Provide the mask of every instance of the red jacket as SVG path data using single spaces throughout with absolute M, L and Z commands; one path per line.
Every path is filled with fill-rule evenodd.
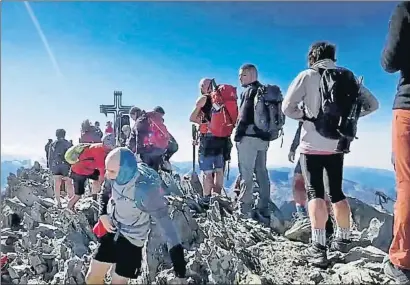
M 100 172 L 100 176 L 105 174 L 105 158 L 110 150 L 105 147 L 102 143 L 94 143 L 89 148 L 85 148 L 83 152 L 79 155 L 79 161 L 73 165 L 72 164 L 71 170 L 75 173 L 81 175 L 87 176 L 92 174 L 97 168 Z

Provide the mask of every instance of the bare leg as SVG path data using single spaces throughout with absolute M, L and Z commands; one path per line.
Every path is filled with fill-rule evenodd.
M 113 264 L 101 262 L 97 261 L 93 259 L 91 262 L 90 266 L 86 275 L 86 284 L 104 284 L 104 279 L 106 274 L 110 268 Z M 112 284 L 120 284 L 118 283 L 113 281 L 112 279 Z
M 60 175 L 54 175 L 54 184 L 55 200 L 57 204 L 58 207 L 61 207 L 60 191 L 62 182 L 62 176 Z

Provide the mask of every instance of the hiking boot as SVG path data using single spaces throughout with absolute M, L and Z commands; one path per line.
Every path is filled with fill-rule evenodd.
M 292 227 L 288 230 L 285 232 L 284 236 L 290 240 L 305 242 L 308 242 L 311 235 L 311 225 L 310 220 L 307 216 L 302 214 L 296 213 L 295 216 Z
M 255 213 L 254 213 L 257 220 L 258 221 L 262 224 L 268 227 L 270 226 L 271 220 L 271 219 L 270 215 L 267 215 L 266 211 L 264 211 L 256 210 Z
M 325 268 L 327 267 L 329 263 L 327 258 L 326 247 L 314 242 L 310 245 L 310 246 L 301 252 L 299 258 L 309 263 L 314 266 Z
M 405 270 L 407 269 L 400 268 L 394 265 L 388 259 L 388 261 L 384 263 L 384 273 L 390 278 L 394 280 L 396 284 L 410 284 L 410 270 Z
M 344 253 L 348 253 L 351 249 L 353 245 L 353 244 L 350 240 L 342 239 L 335 238 L 331 243 L 330 247 L 330 251 L 338 251 Z

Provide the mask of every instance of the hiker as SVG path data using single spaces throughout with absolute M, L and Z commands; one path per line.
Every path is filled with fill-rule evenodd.
M 137 163 L 133 153 L 128 148 L 120 147 L 109 152 L 105 161 L 107 179 L 100 199 L 99 214 L 99 222 L 93 231 L 98 233 L 101 242 L 95 253 L 86 276 L 86 284 L 104 284 L 105 275 L 114 264 L 114 269 L 112 273 L 112 284 L 128 284 L 129 279 L 136 279 L 141 273 L 142 258 L 144 245 L 150 230 L 150 216 L 162 230 L 163 236 L 167 242 L 168 247 L 175 274 L 179 280 L 186 277 L 186 264 L 180 238 L 172 221 L 168 215 L 168 206 L 161 187 L 161 179 L 155 171 L 143 163 Z M 103 229 L 99 229 L 102 225 Z
M 332 203 L 337 225 L 335 237 L 330 246 L 331 250 L 335 250 L 346 253 L 350 248 L 350 208 L 342 189 L 344 153 L 349 151 L 350 140 L 354 138 L 358 116 L 371 113 L 378 108 L 378 102 L 367 88 L 363 86 L 350 70 L 336 67 L 335 46 L 326 42 L 316 42 L 309 47 L 308 58 L 308 68 L 300 73 L 292 82 L 282 103 L 282 109 L 286 116 L 303 122 L 301 131 L 300 150 L 300 163 L 308 198 L 308 204 L 312 233 L 312 245 L 300 253 L 300 258 L 305 260 L 317 266 L 324 267 L 328 265 L 326 250 L 326 232 L 325 227 L 328 216 L 325 200 L 325 187 Z M 341 133 L 349 140 L 347 144 L 339 145 L 342 140 Z M 326 88 L 335 83 L 332 93 Z M 323 101 L 331 106 L 325 108 L 321 105 Z M 336 99 L 331 101 L 325 100 L 331 96 Z M 340 102 L 337 106 L 335 102 Z
M 301 217 L 306 217 L 307 215 L 305 204 L 306 202 L 306 192 L 302 173 L 299 158 L 294 169 L 294 173 L 292 185 L 293 198 L 294 198 L 296 210 L 297 215 Z M 294 163 L 295 157 L 295 153 L 299 145 L 300 139 L 300 134 L 303 122 L 299 122 L 298 127 L 291 145 L 290 150 L 288 156 L 288 160 L 292 163 Z
M 127 147 L 135 153 L 139 159 L 158 172 L 163 161 L 163 156 L 165 153 L 169 143 L 170 135 L 165 125 L 161 114 L 154 111 L 147 112 L 136 107 L 130 109 L 130 116 L 135 122 L 135 124 L 128 140 Z
M 167 171 L 172 171 L 172 167 L 170 162 L 170 158 L 178 151 L 179 147 L 179 146 L 176 140 L 172 135 L 173 134 L 169 134 L 170 136 L 168 146 L 164 155 L 164 159 L 163 163 L 162 168 Z M 153 110 L 161 115 L 164 120 L 165 113 L 164 109 L 160 106 L 158 106 L 153 109 Z
M 118 118 L 117 119 L 116 129 L 115 132 L 117 132 L 117 129 L 120 134 L 121 137 L 122 131 L 123 126 L 128 125 L 130 126 L 131 124 L 129 114 L 120 114 L 122 115 Z
M 94 125 L 97 133 L 100 138 L 101 140 L 103 136 L 104 135 L 102 131 L 101 132 L 100 123 L 97 121 L 96 120 Z
M 393 73 L 400 71 L 400 77 L 393 106 L 392 142 L 394 157 L 394 164 L 396 176 L 397 198 L 394 209 L 394 219 L 393 238 L 389 252 L 389 262 L 385 263 L 384 272 L 398 283 L 403 284 L 410 284 L 410 278 L 410 233 L 410 152 L 410 51 L 410 1 L 403 1 L 397 5 L 390 19 L 389 28 L 387 39 L 382 55 L 381 64 L 386 72 Z
M 279 87 L 270 85 L 263 86 L 258 80 L 258 72 L 256 66 L 252 64 L 243 64 L 239 70 L 239 80 L 241 85 L 244 89 L 240 96 L 240 114 L 234 138 L 238 154 L 238 164 L 241 177 L 241 193 L 239 199 L 239 213 L 248 218 L 252 217 L 253 193 L 253 174 L 256 174 L 257 181 L 260 187 L 259 196 L 261 201 L 258 205 L 258 216 L 268 219 L 270 219 L 269 203 L 270 199 L 270 182 L 267 167 L 267 153 L 269 146 L 269 142 L 278 138 L 282 133 L 281 129 L 285 120 L 280 107 L 276 102 L 281 101 L 282 95 Z M 270 120 L 267 104 L 273 111 L 277 119 L 272 119 L 276 123 L 269 125 Z M 269 124 L 268 128 L 263 124 Z
M 73 140 L 71 138 L 69 141 L 72 146 L 73 144 Z
M 296 238 L 301 235 L 301 232 L 308 230 L 310 231 L 310 222 L 309 218 L 307 214 L 306 203 L 307 197 L 304 179 L 302 173 L 300 162 L 298 158 L 294 171 L 292 184 L 292 188 L 293 196 L 295 204 L 296 212 L 294 223 L 290 229 L 285 232 L 285 237 L 292 240 Z M 294 164 L 295 158 L 295 154 L 300 142 L 300 136 L 303 122 L 299 122 L 288 156 L 289 161 Z M 329 215 L 326 224 L 325 228 L 326 232 L 326 237 L 331 238 L 334 233 L 334 227 L 331 215 L 332 211 L 330 199 L 326 193 L 325 198 L 327 208 Z
M 120 140 L 120 146 L 124 147 L 125 145 L 126 147 L 126 143 L 131 133 L 131 127 L 128 125 L 124 125 L 123 127 L 122 125 Z
M 106 125 L 105 134 L 105 135 L 114 133 L 114 129 L 113 128 L 112 123 L 111 121 L 107 121 Z
M 69 201 L 67 208 L 73 210 L 75 205 L 85 192 L 85 186 L 87 179 L 92 179 L 92 186 L 91 193 L 94 200 L 97 200 L 97 194 L 101 191 L 101 186 L 104 180 L 105 169 L 104 162 L 105 158 L 109 151 L 116 147 L 114 134 L 110 134 L 103 137 L 103 143 L 81 143 L 70 148 L 65 155 L 65 159 L 72 165 L 70 176 L 73 180 L 74 188 L 74 196 Z
M 52 139 L 48 139 L 48 141 L 46 145 L 45 144 L 46 159 L 47 168 L 49 168 L 48 158 L 49 156 L 49 151 L 50 145 L 51 145 L 53 141 Z
M 88 119 L 87 119 L 83 121 L 81 125 L 81 136 L 79 140 L 79 143 L 101 143 L 101 139 L 100 135 L 94 125 L 93 127 Z
M 61 202 L 60 193 L 62 185 L 64 183 L 64 188 L 67 193 L 69 199 L 74 195 L 72 180 L 69 176 L 70 165 L 64 158 L 66 151 L 73 145 L 65 139 L 66 131 L 63 129 L 56 129 L 56 141 L 52 142 L 49 148 L 49 155 L 47 161 L 53 176 L 54 184 L 55 199 L 57 207 L 61 208 Z
M 129 137 L 126 144 L 129 149 L 136 155 L 137 159 L 140 159 L 138 154 L 137 153 L 137 133 L 138 135 L 136 123 L 137 119 L 141 116 L 142 112 L 143 111 L 139 108 L 135 106 L 131 108 L 129 112 L 130 118 L 133 120 L 134 124 L 132 127 L 130 136 Z
M 190 121 L 199 125 L 199 142 L 198 157 L 199 167 L 203 174 L 203 197 L 202 201 L 204 205 L 208 205 L 212 194 L 221 194 L 223 185 L 225 161 L 224 160 L 224 149 L 236 123 L 238 113 L 236 92 L 236 88 L 229 85 L 217 85 L 213 79 L 204 78 L 199 81 L 200 97 L 196 100 L 196 105 L 190 116 Z M 222 104 L 225 107 L 221 108 Z

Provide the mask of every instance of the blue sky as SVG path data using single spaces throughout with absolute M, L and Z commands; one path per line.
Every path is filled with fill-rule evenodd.
M 306 67 L 306 54 L 310 43 L 319 40 L 329 40 L 337 45 L 338 64 L 348 67 L 358 75 L 364 75 L 366 85 L 379 99 L 381 107 L 376 113 L 360 120 L 358 139 L 352 146 L 352 153 L 346 159 L 346 164 L 390 168 L 390 128 L 391 108 L 398 76 L 386 74 L 380 66 L 380 55 L 386 36 L 389 18 L 396 2 L 256 2 L 119 2 L 37 2 L 26 5 L 21 2 L 3 2 L 1 24 L 1 77 L 2 155 L 38 156 L 43 154 L 43 147 L 48 137 L 53 137 L 56 128 L 66 128 L 68 137 L 77 140 L 81 121 L 86 118 L 104 123 L 106 119 L 99 111 L 99 104 L 112 104 L 114 90 L 123 90 L 123 103 L 149 109 L 157 105 L 164 106 L 168 127 L 180 143 L 180 149 L 174 160 L 183 161 L 191 159 L 189 115 L 198 94 L 198 82 L 201 77 L 212 76 L 220 83 L 238 85 L 237 75 L 240 64 L 250 62 L 258 65 L 261 82 L 280 85 L 284 92 L 294 77 Z M 272 142 L 269 153 L 269 165 L 286 165 L 288 151 L 297 123 L 289 119 L 286 125 L 284 144 L 281 150 L 279 141 Z M 46 49 L 45 38 L 51 52 Z M 236 161 L 236 149 L 232 160 Z M 37 21 L 42 31 L 36 28 Z

